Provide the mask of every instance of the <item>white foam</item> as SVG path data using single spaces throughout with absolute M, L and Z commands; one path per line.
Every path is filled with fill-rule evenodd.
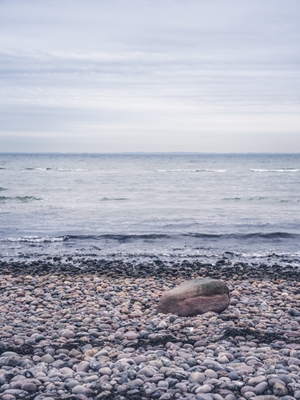
M 45 236 L 47 237 L 29 236 L 26 236 L 22 237 L 0 237 L 0 242 L 10 242 L 29 243 L 36 243 L 55 242 L 60 242 L 64 241 L 66 237 L 53 237 Z
M 252 172 L 269 172 L 286 173 L 290 173 L 288 172 L 293 173 L 300 172 L 300 169 L 251 169 Z

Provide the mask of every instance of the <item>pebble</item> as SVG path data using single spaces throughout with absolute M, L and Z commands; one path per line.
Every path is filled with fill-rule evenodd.
M 276 276 L 272 274 L 272 266 L 254 267 L 249 263 L 240 270 L 239 264 L 219 263 L 175 263 L 152 268 L 150 263 L 143 265 L 132 261 L 131 269 L 120 260 L 78 260 L 74 257 L 60 269 L 58 260 L 48 271 L 38 267 L 39 263 L 27 267 L 21 263 L 0 263 L 3 273 L 0 277 L 0 400 L 26 399 L 45 400 L 74 398 L 81 400 L 113 398 L 117 400 L 150 398 L 162 400 L 180 399 L 201 400 L 287 400 L 300 399 L 300 319 L 299 308 L 300 292 L 299 273 L 282 262 L 281 267 L 276 267 Z M 221 314 L 211 312 L 189 318 L 156 313 L 156 305 L 162 293 L 190 278 L 212 276 L 225 280 L 231 292 L 231 306 Z

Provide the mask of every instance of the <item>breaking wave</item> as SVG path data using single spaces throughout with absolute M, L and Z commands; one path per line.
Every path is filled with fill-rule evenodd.
M 42 198 L 31 196 L 16 196 L 14 197 L 0 196 L 0 202 L 15 201 L 23 203 L 27 203 L 33 201 L 38 201 L 43 200 Z

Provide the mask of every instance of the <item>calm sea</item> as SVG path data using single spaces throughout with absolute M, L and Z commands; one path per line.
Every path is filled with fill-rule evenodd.
M 261 255 L 274 253 L 300 254 L 300 154 L 179 154 L 7 154 L 0 154 L 0 257 L 14 257 L 27 255 L 68 254 L 106 256 L 114 254 L 139 256 L 192 257 L 230 252 Z

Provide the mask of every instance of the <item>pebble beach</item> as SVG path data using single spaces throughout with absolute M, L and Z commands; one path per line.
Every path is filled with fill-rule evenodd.
M 33 261 L 0 261 L 0 400 L 26 399 L 44 400 L 61 399 L 117 399 L 152 399 L 229 400 L 242 399 L 269 400 L 278 399 L 285 400 L 300 399 L 300 279 L 299 268 L 293 267 L 291 261 L 271 255 L 268 262 L 261 265 L 230 260 L 230 257 L 222 257 L 212 262 L 202 262 L 184 260 L 179 262 L 127 260 L 111 260 L 53 256 Z M 193 317 L 180 317 L 175 314 L 158 314 L 156 310 L 158 301 L 164 292 L 187 280 L 198 277 L 211 277 L 223 280 L 230 289 L 230 306 L 220 314 L 210 312 Z

